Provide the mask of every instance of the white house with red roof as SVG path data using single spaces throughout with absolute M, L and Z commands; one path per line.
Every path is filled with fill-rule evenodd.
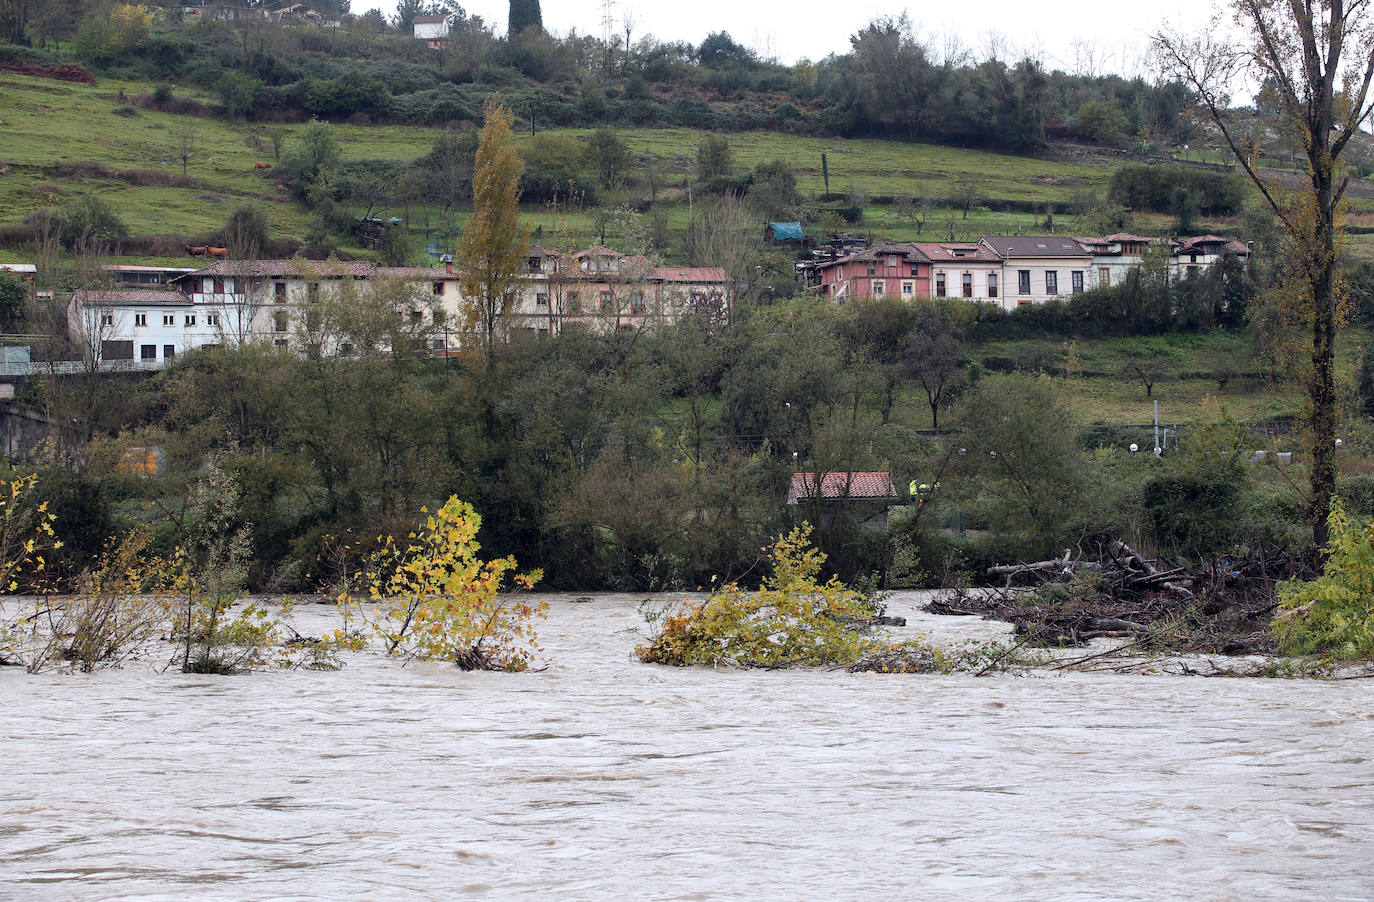
M 460 273 L 452 268 L 384 267 L 371 262 L 288 260 L 218 261 L 198 270 L 180 273 L 165 271 L 167 289 L 111 289 L 75 293 L 68 313 L 71 338 L 102 359 L 131 359 L 156 367 L 195 347 L 263 342 L 284 350 L 330 355 L 360 352 L 345 334 L 350 310 L 372 307 L 398 313 L 403 329 L 432 352 L 443 353 L 458 348 L 467 306 L 460 290 Z M 505 317 L 512 332 L 556 334 L 572 323 L 601 331 L 651 328 L 690 313 L 720 319 L 728 317 L 732 301 L 731 281 L 723 269 L 710 267 L 660 267 L 643 257 L 596 246 L 567 257 L 532 247 L 519 300 Z
M 225 310 L 224 305 L 196 304 L 183 292 L 161 288 L 112 288 L 74 291 L 68 306 L 68 326 L 70 335 L 83 349 L 83 357 L 98 361 L 130 361 L 132 365 L 155 368 L 165 365 L 179 354 L 198 348 L 221 343 Z
M 1186 278 L 1210 267 L 1220 261 L 1225 254 L 1233 254 L 1242 262 L 1248 261 L 1250 253 L 1249 247 L 1239 240 L 1209 234 L 1207 235 L 1175 240 L 1172 244 L 1170 262 L 1171 272 L 1175 277 Z
M 540 247 L 531 248 L 524 275 L 526 285 L 514 309 L 508 315 L 511 330 L 527 334 L 556 334 L 573 325 L 598 331 L 623 331 L 653 328 L 691 314 L 722 321 L 729 318 L 733 301 L 732 282 L 724 269 L 717 267 L 684 267 L 658 266 L 642 255 L 626 255 L 607 247 L 597 246 L 564 256 Z

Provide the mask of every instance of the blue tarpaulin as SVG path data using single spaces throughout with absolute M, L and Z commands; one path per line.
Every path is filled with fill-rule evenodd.
M 768 224 L 773 234 L 774 240 L 801 240 L 805 238 L 801 223 L 799 222 L 772 222 Z

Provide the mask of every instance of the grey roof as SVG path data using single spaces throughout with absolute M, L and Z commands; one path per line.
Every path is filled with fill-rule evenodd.
M 73 300 L 79 305 L 122 306 L 188 306 L 192 304 L 192 299 L 179 291 L 146 289 L 96 289 L 73 291 Z
M 982 242 L 1004 258 L 1031 257 L 1070 257 L 1087 256 L 1088 252 L 1073 238 L 1062 236 L 984 236 Z

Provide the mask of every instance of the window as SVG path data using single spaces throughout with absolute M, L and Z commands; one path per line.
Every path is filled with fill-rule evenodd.
M 213 281 L 213 293 L 218 294 L 225 294 L 225 288 L 224 279 L 221 277 L 216 277 Z
M 308 284 L 308 298 L 310 302 L 317 302 L 319 294 L 319 282 L 312 282 Z
M 186 314 L 184 318 L 184 325 L 187 327 L 192 327 L 196 325 L 197 318 L 195 314 Z
M 287 331 L 288 325 L 288 315 L 286 311 L 275 311 L 273 315 L 274 331 L 279 333 Z
M 445 338 L 440 337 L 431 340 L 431 349 L 436 350 L 443 350 L 447 347 Z
M 102 313 L 100 321 L 101 326 L 114 326 L 114 315 L 111 313 Z
M 174 345 L 168 344 L 163 346 L 163 358 L 170 360 L 176 356 L 176 350 Z
M 214 291 L 215 279 L 206 276 L 202 281 L 203 281 L 202 289 L 204 293 L 211 293 Z
M 1030 294 L 1030 270 L 1018 270 L 1018 294 L 1022 295 L 1026 295 Z
M 632 314 L 644 314 L 646 311 L 646 301 L 643 292 L 641 291 L 635 293 L 632 299 L 631 310 Z
M 888 267 L 894 269 L 899 268 L 902 259 L 898 256 L 893 255 L 888 257 Z
M 987 277 L 988 298 L 998 298 L 998 276 L 994 273 L 989 273 Z
M 581 303 L 580 292 L 574 291 L 568 294 L 568 302 L 567 309 L 570 314 L 581 314 Z
M 910 275 L 914 278 L 919 275 L 917 263 L 910 266 Z
M 1083 271 L 1071 271 L 1071 278 L 1072 294 L 1081 294 L 1084 290 L 1084 275 Z
M 288 340 L 283 338 L 274 340 L 274 347 L 280 351 L 285 351 L 288 347 Z
M 548 293 L 540 292 L 536 294 L 536 307 L 548 307 Z
M 352 343 L 346 341 L 339 344 L 339 353 L 346 356 L 352 354 L 354 350 Z
M 937 272 L 935 276 L 935 297 L 946 297 L 946 275 L 942 272 Z
M 1051 270 L 1045 271 L 1045 289 L 1047 294 L 1052 295 L 1058 294 L 1057 271 Z
M 278 303 L 284 302 L 286 297 L 286 284 L 279 281 L 274 283 L 274 296 Z
M 162 317 L 162 322 L 163 326 L 174 326 L 174 314 L 164 314 Z
M 613 300 L 612 293 L 608 291 L 602 291 L 600 294 L 600 309 L 603 314 L 608 314 L 613 312 Z
M 436 327 L 443 326 L 446 322 L 446 312 L 442 309 L 436 309 L 433 313 L 432 317 L 433 323 Z
M 432 293 L 436 296 L 443 296 L 445 289 L 445 284 L 441 281 L 437 281 L 432 284 Z
M 410 323 L 417 325 L 423 323 L 423 311 L 419 310 L 412 310 L 410 313 Z
M 307 309 L 305 317 L 305 326 L 307 331 L 312 333 L 317 332 L 321 329 L 322 323 L 322 317 L 318 307 Z
M 901 284 L 901 295 L 905 298 L 909 298 L 914 296 L 914 282 L 909 280 L 904 280 Z
M 962 297 L 970 299 L 973 295 L 973 279 L 972 274 L 967 272 L 962 274 L 961 281 Z
M 155 360 L 157 357 L 157 345 L 140 345 L 140 359 L 145 360 Z
M 885 293 L 885 280 L 881 279 L 874 279 L 871 283 L 871 293 L 872 297 L 879 298 L 884 297 Z
M 206 322 L 208 326 L 219 327 L 221 322 L 220 314 L 216 313 L 208 313 L 206 316 Z
M 147 316 L 146 312 L 135 313 L 135 327 L 147 327 Z
M 1110 275 L 1110 267 L 1103 266 L 1098 268 L 1098 286 L 1103 287 L 1110 285 L 1111 280 Z
M 876 265 L 873 263 L 868 263 L 866 269 L 867 267 L 867 275 L 872 276 L 876 274 Z

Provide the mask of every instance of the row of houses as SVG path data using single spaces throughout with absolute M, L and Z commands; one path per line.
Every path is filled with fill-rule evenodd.
M 890 297 L 958 297 L 997 304 L 1005 309 L 1081 293 L 1094 288 L 1122 284 L 1130 271 L 1142 265 L 1151 245 L 1167 251 L 1170 274 L 1182 279 L 1216 264 L 1226 254 L 1233 254 L 1242 261 L 1249 259 L 1249 247 L 1237 240 L 1211 235 L 1179 240 L 1160 240 L 1124 233 L 1100 238 L 1053 236 L 985 236 L 975 243 L 938 242 L 883 245 L 819 264 L 821 292 L 838 303 L 848 299 Z
M 87 357 L 102 361 L 131 360 L 158 366 L 192 349 L 257 341 L 305 353 L 342 354 L 355 353 L 364 313 L 382 313 L 439 355 L 460 348 L 470 305 L 460 290 L 460 274 L 451 267 L 384 267 L 371 262 L 288 260 L 219 261 L 196 270 L 109 266 L 110 287 L 75 291 L 68 306 L 68 329 Z M 721 268 L 660 267 L 644 258 L 597 246 L 567 256 L 534 246 L 530 251 L 498 329 L 508 335 L 555 335 L 573 325 L 601 331 L 646 329 L 690 315 L 727 319 L 733 302 L 730 280 Z

